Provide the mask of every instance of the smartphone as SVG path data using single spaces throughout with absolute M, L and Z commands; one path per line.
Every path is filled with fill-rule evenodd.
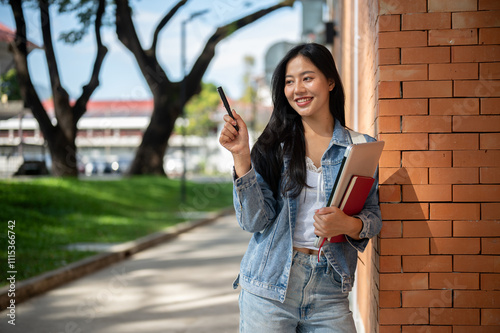
M 222 87 L 218 87 L 217 90 L 229 116 L 234 119 L 235 119 L 233 115 L 226 97 Z M 239 128 L 237 124 L 233 126 L 238 132 L 239 130 Z

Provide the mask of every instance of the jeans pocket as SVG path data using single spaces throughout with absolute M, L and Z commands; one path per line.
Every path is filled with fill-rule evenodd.
M 328 266 L 327 271 L 327 275 L 328 275 L 332 283 L 340 288 L 342 284 L 342 277 L 338 274 L 334 268 L 329 265 Z

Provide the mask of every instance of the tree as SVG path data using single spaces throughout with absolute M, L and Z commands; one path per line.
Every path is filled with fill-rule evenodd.
M 8 100 L 20 100 L 22 99 L 19 87 L 19 82 L 18 84 L 16 69 L 12 68 L 2 75 L 0 77 L 0 95 L 4 95 L 4 94 L 8 96 Z
M 202 87 L 201 92 L 197 95 L 193 96 L 185 106 L 185 117 L 188 122 L 185 134 L 187 135 L 208 136 L 209 134 L 217 131 L 217 122 L 214 121 L 213 117 L 217 108 L 220 103 L 220 98 L 215 85 L 211 83 L 202 83 Z M 182 130 L 176 126 L 175 133 L 182 133 Z
M 98 77 L 107 49 L 103 44 L 101 40 L 100 30 L 105 9 L 105 0 L 92 1 L 88 0 L 83 0 L 74 5 L 68 0 L 60 0 L 56 2 L 59 6 L 59 12 L 78 9 L 80 17 L 95 18 L 95 29 L 97 52 L 91 77 L 87 85 L 83 87 L 81 94 L 74 103 L 70 102 L 69 95 L 61 83 L 51 32 L 51 18 L 49 12 L 49 5 L 54 1 L 44 0 L 39 0 L 38 5 L 40 12 L 40 22 L 54 105 L 54 111 L 58 123 L 53 125 L 33 85 L 28 68 L 27 53 L 26 23 L 22 4 L 30 1 L 10 0 L 9 2 L 14 16 L 16 27 L 16 35 L 11 47 L 17 72 L 21 95 L 27 106 L 32 112 L 38 123 L 49 148 L 52 159 L 52 175 L 57 176 L 78 176 L 76 155 L 77 151 L 75 141 L 77 130 L 77 123 L 86 111 L 86 106 L 91 96 L 99 84 Z M 65 38 L 76 42 L 82 36 L 69 33 Z M 90 26 L 85 25 L 83 31 Z
M 241 28 L 255 21 L 271 12 L 284 7 L 293 5 L 294 0 L 287 0 L 234 21 L 218 28 L 207 41 L 203 50 L 186 76 L 179 82 L 171 81 L 159 63 L 156 54 L 159 33 L 182 6 L 186 4 L 187 0 L 179 1 L 161 20 L 155 29 L 151 46 L 147 50 L 142 46 L 137 35 L 132 18 L 132 13 L 128 0 L 116 0 L 116 30 L 119 40 L 132 52 L 143 75 L 153 95 L 154 105 L 150 123 L 144 133 L 142 141 L 138 148 L 130 169 L 129 174 L 150 174 L 165 175 L 163 167 L 163 157 L 168 146 L 168 140 L 174 128 L 175 120 L 181 115 L 185 103 L 200 91 L 202 78 L 215 54 L 215 48 L 219 42 Z M 182 84 L 186 87 L 184 97 L 180 96 Z

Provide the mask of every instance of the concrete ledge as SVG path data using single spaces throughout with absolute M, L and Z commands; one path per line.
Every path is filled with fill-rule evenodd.
M 133 241 L 128 242 L 113 246 L 108 252 L 98 254 L 78 261 L 65 266 L 22 281 L 16 281 L 15 292 L 15 306 L 31 298 L 96 271 L 125 259 L 136 253 L 172 239 L 185 232 L 197 227 L 211 223 L 221 216 L 228 215 L 234 212 L 234 208 L 228 208 L 216 213 L 212 213 L 207 217 L 199 220 L 184 222 L 156 233 L 151 234 Z M 11 297 L 8 296 L 10 286 L 0 287 L 0 311 L 6 309 L 10 302 Z

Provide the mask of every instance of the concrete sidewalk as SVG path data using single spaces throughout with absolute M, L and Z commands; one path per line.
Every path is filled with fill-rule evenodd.
M 241 230 L 238 226 L 234 215 L 226 215 L 207 225 L 202 226 L 182 234 L 173 240 L 136 254 L 128 259 L 25 302 L 16 307 L 16 326 L 9 325 L 6 311 L 0 313 L 0 332 L 67 333 L 106 333 L 215 332 L 237 332 L 239 313 L 237 301 L 239 290 L 232 290 L 232 283 L 238 273 L 240 261 L 251 235 Z

